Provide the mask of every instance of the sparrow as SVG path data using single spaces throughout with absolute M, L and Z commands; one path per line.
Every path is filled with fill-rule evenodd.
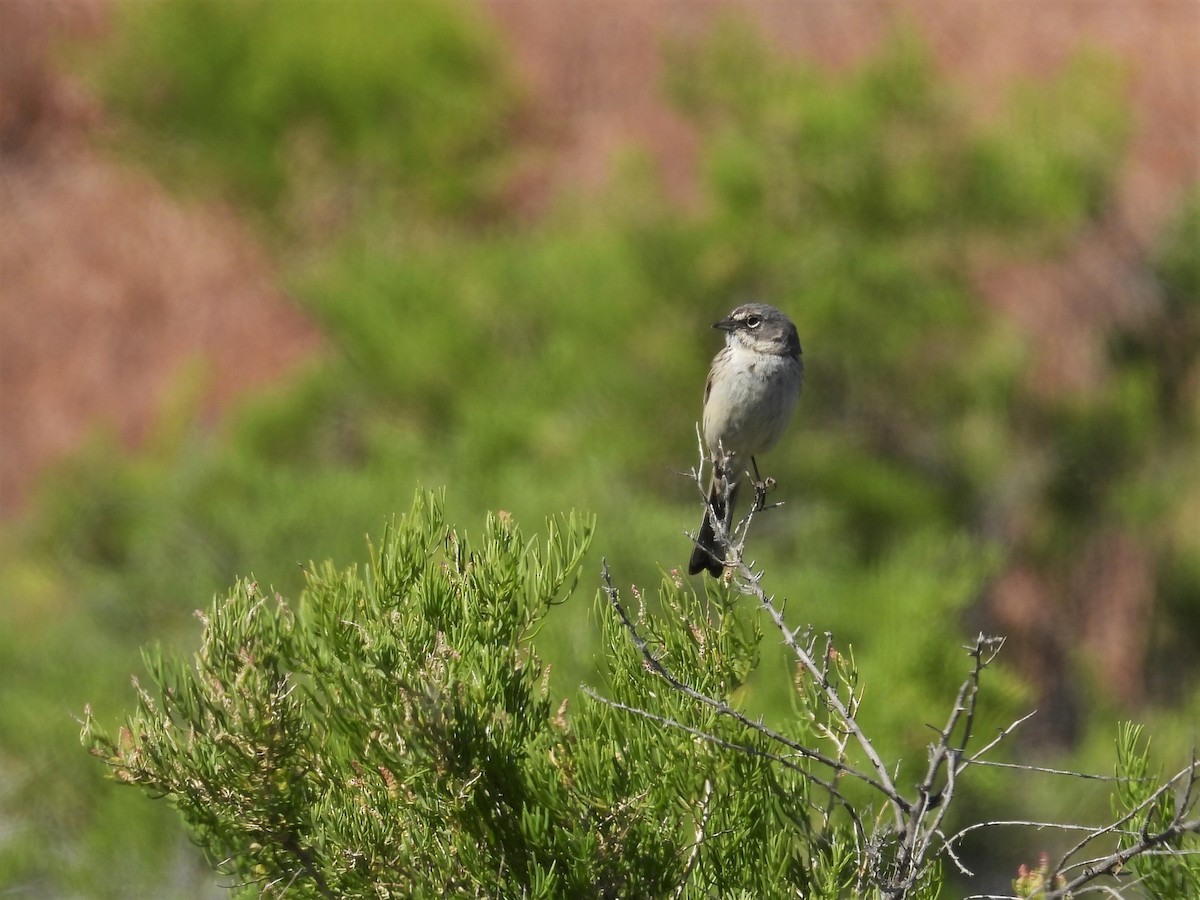
M 726 542 L 732 528 L 734 501 L 748 465 L 757 473 L 756 457 L 778 443 L 791 420 L 801 392 L 804 376 L 801 346 L 795 325 L 783 312 L 770 305 L 754 302 L 739 306 L 713 327 L 725 333 L 725 344 L 713 360 L 704 391 L 703 436 L 713 466 L 707 504 L 688 567 L 689 575 L 705 570 L 714 577 L 720 577 L 724 567 Z M 720 520 L 726 541 L 718 539 L 715 521 Z

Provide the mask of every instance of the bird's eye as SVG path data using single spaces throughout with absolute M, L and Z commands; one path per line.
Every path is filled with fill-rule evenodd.
M 757 315 L 751 315 L 746 318 L 745 323 L 748 328 L 755 329 L 761 324 L 761 317 Z

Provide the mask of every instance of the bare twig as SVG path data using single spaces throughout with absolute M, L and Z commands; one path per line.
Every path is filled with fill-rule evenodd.
M 646 668 L 663 679 L 674 689 L 767 738 L 788 748 L 798 755 L 811 759 L 835 771 L 861 780 L 878 790 L 884 790 L 883 786 L 874 781 L 870 776 L 819 751 L 805 746 L 749 717 L 724 702 L 695 690 L 675 676 L 652 652 L 648 641 L 643 638 L 620 601 L 619 593 L 613 584 L 606 559 L 602 563 L 602 574 L 608 599 L 634 644 L 641 654 Z
M 1142 802 L 1108 826 L 1096 828 L 1066 853 L 1056 867 L 1056 873 L 1065 873 L 1079 867 L 1080 872 L 1059 888 L 1046 894 L 1047 899 L 1070 896 L 1072 892 L 1102 876 L 1118 874 L 1131 859 L 1159 850 L 1187 834 L 1200 833 L 1200 818 L 1186 818 L 1195 805 L 1194 789 L 1200 770 L 1200 761 L 1193 758 L 1189 764 L 1164 783 Z M 1178 791 L 1180 783 L 1183 787 L 1181 801 L 1177 804 L 1170 824 L 1158 831 L 1149 831 L 1149 821 L 1136 833 L 1139 840 L 1104 857 L 1081 864 L 1069 865 L 1067 861 L 1097 839 L 1109 833 L 1132 834 L 1122 826 L 1160 803 L 1165 795 L 1172 791 Z
M 943 854 L 964 876 L 973 874 L 958 855 L 958 846 L 967 835 L 986 829 L 1017 828 L 1075 833 L 1082 836 L 1053 869 L 1048 868 L 1044 900 L 1089 892 L 1120 895 L 1098 879 L 1117 874 L 1137 856 L 1191 853 L 1171 847 L 1182 835 L 1200 833 L 1200 818 L 1188 818 L 1200 791 L 1200 764 L 1195 760 L 1158 788 L 1142 803 L 1110 824 L 1101 826 L 1020 820 L 995 820 L 968 825 L 948 837 L 942 827 L 961 778 L 973 766 L 987 766 L 1055 776 L 1114 782 L 1125 779 L 1037 766 L 992 761 L 986 758 L 1036 713 L 1030 712 L 1012 721 L 981 746 L 973 747 L 982 677 L 1004 645 L 1003 639 L 979 634 L 966 650 L 972 664 L 955 697 L 945 721 L 928 748 L 929 763 L 912 799 L 901 794 L 893 775 L 856 719 L 862 697 L 831 664 L 835 657 L 832 634 L 825 633 L 824 652 L 819 652 L 812 628 L 790 629 L 784 618 L 784 605 L 763 589 L 762 574 L 744 556 L 746 538 L 756 514 L 780 504 L 767 504 L 766 496 L 774 481 L 749 472 L 755 492 L 751 508 L 733 528 L 727 527 L 712 505 L 704 480 L 706 465 L 718 465 L 707 458 L 698 430 L 700 465 L 690 473 L 699 488 L 724 558 L 726 584 L 754 600 L 768 615 L 830 718 L 816 723 L 817 733 L 834 745 L 832 754 L 809 747 L 750 718 L 722 700 L 692 688 L 663 664 L 624 608 L 605 560 L 602 571 L 606 596 L 649 672 L 665 680 L 672 689 L 736 722 L 787 754 L 727 739 L 666 717 L 587 693 L 600 702 L 733 751 L 756 756 L 795 773 L 827 793 L 827 804 L 821 814 L 827 824 L 835 807 L 845 811 L 853 824 L 862 861 L 859 871 L 860 888 L 865 878 L 888 898 L 904 898 L 925 875 L 935 858 Z M 892 824 L 868 837 L 862 818 L 834 783 L 841 777 L 852 777 L 878 793 L 885 803 L 878 813 Z M 1139 831 L 1128 826 L 1140 817 L 1153 822 L 1150 812 L 1174 790 L 1177 799 L 1170 823 L 1154 831 L 1148 823 Z M 693 870 L 707 829 L 710 783 L 706 781 L 700 821 L 685 872 Z M 1106 855 L 1071 862 L 1105 836 L 1118 838 L 1127 845 Z M 849 750 L 855 746 L 866 763 L 860 768 L 849 761 Z M 832 774 L 826 779 L 813 773 L 804 761 L 824 767 Z M 974 900 L 991 900 L 1002 895 L 974 895 Z
M 786 757 L 766 751 L 752 745 L 732 741 L 682 723 L 674 719 L 624 704 L 602 696 L 585 686 L 581 689 L 593 699 L 611 707 L 655 722 L 666 727 L 681 730 L 697 738 L 717 746 L 772 761 L 793 772 L 825 791 L 838 802 L 850 818 L 860 839 L 865 839 L 865 829 L 852 805 L 832 782 L 822 779 Z
M 816 662 L 810 650 L 796 640 L 797 631 L 790 629 L 785 622 L 781 609 L 775 604 L 773 596 L 768 596 L 761 586 L 761 573 L 756 573 L 744 559 L 742 544 L 729 545 L 729 537 L 717 530 L 718 541 L 725 542 L 733 558 L 726 563 L 732 572 L 732 583 L 739 592 L 754 598 L 768 614 L 783 636 L 784 641 L 804 670 L 821 685 L 823 701 L 833 710 L 841 726 L 847 729 L 854 738 L 873 770 L 874 778 L 859 775 L 886 797 L 893 810 L 896 831 L 903 831 L 905 815 L 909 812 L 910 804 L 896 789 L 888 769 L 865 734 L 859 726 L 853 712 L 842 698 L 835 683 L 830 680 L 826 655 L 821 666 Z M 756 489 L 755 502 L 743 523 L 739 527 L 743 538 L 755 514 L 764 508 L 765 490 Z
M 701 817 L 697 825 L 694 839 L 688 860 L 673 896 L 677 898 L 682 897 L 695 866 L 699 856 L 700 849 L 706 837 L 706 832 L 711 812 L 710 802 L 713 790 L 711 780 L 706 779 L 704 783 L 704 792 L 701 803 Z

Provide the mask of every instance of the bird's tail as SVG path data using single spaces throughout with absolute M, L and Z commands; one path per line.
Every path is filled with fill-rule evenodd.
M 737 486 L 736 482 L 730 485 L 722 475 L 715 473 L 711 483 L 705 512 L 688 566 L 688 575 L 694 575 L 705 569 L 714 578 L 720 577 L 724 569 L 727 541 L 732 521 L 733 502 Z M 726 542 L 718 538 L 714 520 L 723 522 Z

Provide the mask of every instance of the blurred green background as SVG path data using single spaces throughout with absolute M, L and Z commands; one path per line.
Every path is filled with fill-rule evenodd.
M 212 429 L 199 413 L 202 375 L 181 377 L 150 436 L 133 456 L 103 432 L 45 478 L 25 513 L 0 534 L 0 896 L 189 897 L 220 895 L 166 806 L 113 786 L 75 740 L 85 703 L 106 723 L 130 707 L 141 645 L 191 648 L 200 630 L 190 614 L 245 574 L 292 596 L 311 558 L 352 565 L 417 488 L 446 486 L 450 520 L 477 531 L 487 510 L 509 509 L 530 534 L 547 515 L 576 508 L 598 514 L 590 581 L 555 614 L 536 643 L 563 697 L 594 681 L 598 631 L 589 614 L 602 556 L 623 585 L 651 586 L 685 561 L 702 505 L 686 473 L 696 462 L 701 386 L 719 338 L 707 326 L 745 298 L 765 299 L 792 314 L 804 344 L 809 376 L 796 425 L 763 464 L 785 505 L 758 520 L 751 550 L 797 625 L 810 621 L 853 649 L 866 686 L 865 725 L 887 755 L 917 760 L 967 668 L 961 644 L 981 628 L 1009 636 L 1006 665 L 985 691 L 991 727 L 1036 706 L 1041 712 L 1011 752 L 1054 765 L 1107 769 L 1119 716 L 1146 722 L 1162 759 L 1174 763 L 1194 740 L 1200 636 L 1200 456 L 1197 452 L 1200 204 L 1194 187 L 1136 259 L 1138 314 L 1096 332 L 1102 375 L 1088 389 L 1050 390 L 1037 376 L 1038 346 L 980 292 L 982 275 L 1004 265 L 1046 265 L 1070 255 L 1108 216 L 1134 128 L 1122 67 L 1103 53 L 1080 50 L 1050 76 L 1014 86 L 1001 107 L 982 116 L 940 71 L 918 29 L 902 22 L 861 62 L 832 71 L 783 54 L 749 20 L 735 19 L 666 45 L 662 92 L 696 136 L 699 174 L 692 203 L 674 198 L 646 150 L 630 146 L 601 192 L 560 191 L 531 215 L 514 188 L 537 162 L 541 136 L 525 89 L 495 24 L 464 3 L 252 3 L 180 0 L 118 5 L 104 38 L 63 51 L 115 122 L 100 138 L 122 164 L 148 171 L 188 202 L 232 205 L 277 262 L 280 285 L 320 329 L 325 347 L 288 378 L 248 398 Z M 1106 798 L 997 777 L 974 784 L 969 807 L 990 818 L 1104 815 Z M 1093 604 L 1088 572 L 1118 554 L 1150 585 L 1136 609 Z M 777 646 L 767 641 L 762 675 L 744 701 L 769 716 L 787 703 L 788 674 Z M 992 842 L 983 860 L 1006 873 L 1046 848 Z M 1105 641 L 1135 646 L 1138 670 L 1114 677 Z

